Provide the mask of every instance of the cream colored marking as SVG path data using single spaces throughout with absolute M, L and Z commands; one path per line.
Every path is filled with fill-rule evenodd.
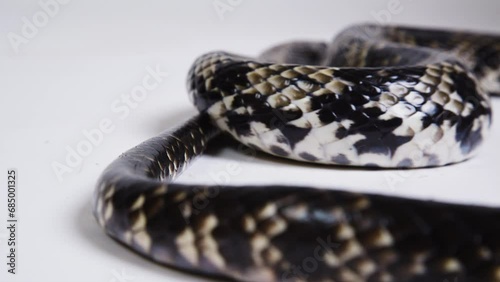
M 274 86 L 279 88 L 283 88 L 283 87 L 288 85 L 290 80 L 286 79 L 280 75 L 274 75 L 268 78 L 268 82 L 272 84 Z
M 232 108 L 232 104 L 236 95 L 229 95 L 231 96 L 227 96 L 222 99 L 223 104 L 225 107 L 226 108 Z
M 425 100 L 419 93 L 415 91 L 411 91 L 408 95 L 405 96 L 405 100 L 415 106 L 419 106 L 423 104 L 425 101 Z
M 200 241 L 200 248 L 202 252 L 204 257 L 206 258 L 214 265 L 219 269 L 223 269 L 226 265 L 226 263 L 224 259 L 220 253 L 218 249 L 218 245 L 214 238 L 210 235 L 205 235 Z
M 337 226 L 336 231 L 336 238 L 339 240 L 345 240 L 353 238 L 355 234 L 354 230 L 349 224 L 345 223 L 341 223 Z
M 380 279 L 377 281 L 384 282 L 390 282 L 394 281 L 392 275 L 386 272 L 382 272 L 382 274 L 381 272 L 378 278 Z
M 254 71 L 247 73 L 247 76 L 248 82 L 249 80 L 251 84 L 256 84 L 261 83 L 263 79 L 259 74 Z
M 288 79 L 293 79 L 299 76 L 300 74 L 295 71 L 291 69 L 287 70 L 281 73 L 280 75 Z
M 425 104 L 421 106 L 421 110 L 426 113 L 429 114 L 434 114 L 437 110 L 437 108 L 436 103 L 432 102 L 433 101 L 428 100 Z
M 313 97 L 314 96 L 329 95 L 334 94 L 333 92 L 328 89 L 324 88 L 321 88 L 311 93 Z
M 362 210 L 366 209 L 370 207 L 370 202 L 368 198 L 364 197 L 360 197 L 358 198 L 357 198 L 354 204 L 354 208 L 358 210 Z
M 443 106 L 450 101 L 450 95 L 442 91 L 437 91 L 430 97 L 432 101 Z
M 256 69 L 259 68 L 259 65 L 253 62 L 249 62 L 247 65 L 252 69 Z
M 152 194 L 156 196 L 165 194 L 167 192 L 167 188 L 166 185 L 162 185 L 155 189 L 154 193 Z
M 218 220 L 216 216 L 212 214 L 206 216 L 203 221 L 198 231 L 200 234 L 204 235 L 208 234 L 214 230 L 218 224 Z
M 214 265 L 219 269 L 223 269 L 226 264 L 224 259 L 220 253 L 218 249 L 218 245 L 215 239 L 211 236 L 211 232 L 217 227 L 218 221 L 217 217 L 213 213 L 204 218 L 197 232 L 201 238 L 199 244 L 201 250 L 204 256 Z
M 131 226 L 131 230 L 135 232 L 141 230 L 142 230 L 146 227 L 147 219 L 145 215 L 142 211 L 139 211 L 138 214 L 137 218 L 135 220 L 132 224 Z
M 344 222 L 347 218 L 346 217 L 345 211 L 340 207 L 335 207 L 334 209 L 333 207 L 330 213 L 331 215 L 335 220 L 336 222 L 340 223 Z
M 332 80 L 332 77 L 324 74 L 320 72 L 317 72 L 310 74 L 309 77 L 310 78 L 319 82 L 322 83 L 322 84 L 327 83 Z
M 262 262 L 262 257 L 261 255 L 262 251 L 268 247 L 270 243 L 268 238 L 260 233 L 257 233 L 252 236 L 250 243 L 252 247 L 252 257 L 256 265 L 262 265 L 263 261 Z
M 181 209 L 181 211 L 183 218 L 187 219 L 191 217 L 192 212 L 192 208 L 191 203 L 192 202 L 186 201 L 179 205 L 179 206 Z
M 169 152 L 171 151 L 167 149 L 166 151 L 168 159 L 171 161 L 175 158 L 174 157 L 173 153 Z M 218 103 L 220 103 L 219 101 Z
M 367 277 L 374 273 L 377 269 L 377 265 L 370 259 L 366 258 L 359 261 L 356 267 L 358 271 L 363 277 Z
M 457 115 L 461 115 L 460 114 L 464 108 L 464 106 L 461 102 L 454 100 L 452 100 L 452 101 L 446 104 L 444 108 L 446 110 L 448 110 L 452 112 Z
M 387 247 L 393 245 L 394 241 L 393 238 L 388 230 L 384 228 L 379 228 L 371 232 L 370 237 L 370 246 L 373 247 L 379 247 L 379 248 L 383 247 Z
M 495 280 L 493 281 L 500 281 L 500 266 L 496 266 L 493 271 L 493 277 Z
M 294 70 L 302 74 L 307 75 L 312 73 L 315 72 L 315 69 L 311 67 L 307 66 L 298 66 L 294 67 Z
M 273 203 L 268 203 L 258 211 L 256 215 L 257 219 L 263 220 L 271 217 L 275 214 L 276 214 L 277 208 L 275 204 Z
M 255 251 L 259 252 L 266 248 L 269 244 L 269 240 L 265 235 L 258 233 L 256 233 L 251 239 L 251 244 Z
M 306 96 L 305 92 L 294 85 L 291 85 L 287 87 L 283 89 L 282 89 L 281 93 L 287 96 L 289 99 L 294 100 L 300 99 Z
M 307 113 L 311 111 L 311 98 L 306 96 L 304 98 L 293 101 L 293 102 L 303 113 Z
M 287 261 L 283 261 L 280 263 L 280 267 L 284 270 L 289 270 L 291 267 L 290 263 Z
M 263 254 L 266 261 L 268 263 L 273 265 L 280 261 L 282 258 L 282 253 L 276 247 L 272 246 L 265 250 Z
M 256 229 L 256 224 L 254 219 L 249 215 L 245 215 L 242 220 L 243 225 L 243 229 L 248 233 L 253 233 Z
M 445 93 L 450 93 L 452 90 L 452 84 L 449 83 L 445 81 L 441 81 L 441 82 L 442 83 L 438 84 L 437 88 L 440 92 L 441 91 Z
M 460 114 L 465 117 L 469 116 L 472 112 L 474 109 L 474 105 L 473 107 L 472 103 L 468 102 L 464 105 L 464 108 Z
M 320 128 L 324 126 L 324 124 L 322 120 L 320 119 L 318 114 L 319 110 L 315 110 L 315 111 L 307 113 L 304 113 L 302 117 L 296 120 L 300 122 L 303 120 L 303 123 L 311 125 L 309 127 L 315 128 Z M 289 124 L 297 125 L 296 124 L 298 123 L 294 121 L 290 123 Z M 303 125 L 302 128 L 305 128 Z
M 464 70 L 460 65 L 456 64 L 454 64 L 453 67 L 457 72 L 464 72 Z
M 499 78 L 500 76 L 500 72 L 497 71 L 488 67 L 484 68 L 485 74 L 481 80 L 481 85 L 486 92 L 493 92 L 497 91 L 498 87 L 500 87 L 500 82 Z
M 462 268 L 461 264 L 460 263 L 457 259 L 453 258 L 446 258 L 442 263 L 442 271 L 446 273 L 457 272 L 459 272 Z
M 340 124 L 346 129 L 348 129 L 355 123 L 351 120 L 345 119 L 341 121 L 340 120 Z
M 318 70 L 318 72 L 328 76 L 333 77 L 334 73 L 334 70 L 338 70 L 338 68 L 334 67 L 327 67 L 329 68 L 325 68 Z
M 279 278 L 276 277 L 273 270 L 269 268 L 257 267 L 259 268 L 252 268 L 245 271 L 244 273 L 237 275 L 238 280 L 245 281 L 278 281 Z
M 418 251 L 420 252 L 415 252 L 413 255 L 413 260 L 417 262 L 424 262 L 429 258 L 430 254 L 430 252 L 428 251 Z
M 133 235 L 133 239 L 134 243 L 138 245 L 142 248 L 145 253 L 149 253 L 150 252 L 151 244 L 151 239 L 147 232 L 144 230 L 138 232 Z
M 301 203 L 292 206 L 286 207 L 283 211 L 283 215 L 290 219 L 301 220 L 306 218 L 308 213 L 307 214 L 308 209 L 306 204 Z
M 426 272 L 426 268 L 424 264 L 420 262 L 415 262 L 409 267 L 409 271 L 414 274 L 419 275 L 424 274 Z
M 437 85 L 439 82 L 439 78 L 434 77 L 427 74 L 423 75 L 425 76 L 420 77 L 420 81 L 421 81 L 427 84 L 432 85 Z
M 361 245 L 354 239 L 350 239 L 350 240 L 346 242 L 344 248 L 340 254 L 339 253 L 339 257 L 342 262 L 346 262 L 362 254 L 363 253 L 363 249 Z
M 399 100 L 400 99 L 393 94 L 389 92 L 383 92 L 380 97 L 379 102 L 383 104 L 388 107 L 396 104 Z
M 211 89 L 212 87 L 212 85 L 213 77 L 207 77 L 209 78 L 205 79 L 205 88 L 207 89 Z
M 108 202 L 105 208 L 104 215 L 104 221 L 107 222 L 111 217 L 113 213 L 113 206 L 111 202 Z
M 480 258 L 484 260 L 488 260 L 492 258 L 492 252 L 487 247 L 483 246 L 478 248 L 477 254 Z
M 115 187 L 113 184 L 113 187 L 112 185 L 104 195 L 104 199 L 107 200 L 112 197 L 115 191 Z
M 175 241 L 179 251 L 184 258 L 193 265 L 197 265 L 199 257 L 198 256 L 198 252 L 195 246 L 195 236 L 191 228 L 186 228 L 185 230 L 178 235 Z
M 321 88 L 318 85 L 307 81 L 300 80 L 296 82 L 296 85 L 301 89 L 308 93 L 310 93 L 315 91 Z
M 208 69 L 204 69 L 202 72 L 202 74 L 205 79 L 209 77 L 213 74 L 213 71 L 211 69 L 207 68 Z
M 130 230 L 126 230 L 128 231 L 124 232 L 122 238 L 125 243 L 130 244 L 131 244 L 133 235 L 131 231 Z
M 403 102 L 401 102 L 397 104 L 390 108 L 390 113 L 391 113 L 398 117 L 405 118 L 405 119 L 410 116 L 416 113 L 417 112 L 414 106 L 409 103 Z
M 340 80 L 336 79 L 335 79 L 330 82 L 324 85 L 324 87 L 334 93 L 338 94 L 342 93 L 344 89 L 346 86 L 346 84 L 342 83 Z
M 254 85 L 254 88 L 258 90 L 259 92 L 260 93 L 264 95 L 269 95 L 275 92 L 275 90 L 274 86 L 270 83 L 266 81 L 265 81 L 258 84 Z
M 353 282 L 362 281 L 364 280 L 355 273 L 355 272 L 348 268 L 349 267 L 343 266 L 339 271 L 340 276 L 343 282 L 344 281 L 348 281 Z
M 134 202 L 131 207 L 131 211 L 137 210 L 137 209 L 141 208 L 145 201 L 145 199 L 144 195 L 141 194 Z
M 420 92 L 423 93 L 429 94 L 431 91 L 431 90 L 430 86 L 422 82 L 416 83 L 418 84 L 414 86 L 414 88 L 415 90 Z
M 396 83 L 392 83 L 394 84 L 389 85 L 389 91 L 393 94 L 399 97 L 403 96 L 408 93 L 408 89 L 400 84 Z
M 336 78 L 336 80 L 337 80 L 341 83 L 348 86 L 353 86 L 357 84 L 354 84 L 354 82 L 347 80 L 345 80 L 341 78 Z
M 102 197 L 98 197 L 97 200 L 96 209 L 99 216 L 98 217 L 99 222 L 102 218 L 103 208 L 103 202 Z
M 288 105 L 291 103 L 290 99 L 286 96 L 280 93 L 276 94 L 275 94 L 268 96 L 267 101 L 267 102 L 271 107 L 276 108 L 280 108 Z
M 330 250 L 329 250 L 324 253 L 323 257 L 326 264 L 331 267 L 338 267 L 340 264 L 340 262 L 337 256 Z
M 188 193 L 180 191 L 182 192 L 177 192 L 174 197 L 174 199 L 173 197 L 174 202 L 179 202 L 183 200 L 187 197 L 187 194 Z
M 214 119 L 221 118 L 225 114 L 227 110 L 223 103 L 220 101 L 215 103 L 214 103 L 207 111 L 212 118 Z
M 270 221 L 265 232 L 269 237 L 273 237 L 278 235 L 282 233 L 286 230 L 287 226 L 287 225 L 286 221 L 280 218 L 275 218 Z
M 263 78 L 265 78 L 269 77 L 274 73 L 270 68 L 266 67 L 262 67 L 255 70 L 255 72 Z
M 428 67 L 426 70 L 426 73 L 429 75 L 436 77 L 440 77 L 441 75 L 440 69 L 436 68 L 432 68 Z
M 451 78 L 448 73 L 450 72 L 448 71 L 449 72 L 445 73 L 441 76 L 442 80 L 443 81 L 450 85 L 453 85 L 454 83 L 452 79 Z

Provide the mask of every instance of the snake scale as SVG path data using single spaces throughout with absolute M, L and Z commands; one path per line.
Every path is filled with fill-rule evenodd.
M 390 26 L 356 25 L 343 30 L 331 43 L 311 42 L 291 42 L 269 49 L 256 59 L 220 52 L 212 52 L 197 58 L 188 75 L 189 97 L 201 113 L 179 127 L 148 140 L 123 154 L 104 171 L 97 185 L 94 200 L 94 212 L 98 222 L 111 237 L 155 262 L 186 271 L 240 281 L 500 281 L 500 208 L 453 204 L 335 190 L 284 186 L 198 186 L 171 182 L 192 160 L 203 152 L 212 138 L 224 132 L 250 147 L 278 156 L 302 161 L 346 166 L 392 168 L 434 167 L 460 162 L 473 156 L 486 136 L 491 122 L 490 94 L 500 94 L 500 36 L 475 33 Z

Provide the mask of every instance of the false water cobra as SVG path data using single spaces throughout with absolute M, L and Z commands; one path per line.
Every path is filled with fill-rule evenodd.
M 474 155 L 487 134 L 491 119 L 490 94 L 500 94 L 500 36 L 474 33 L 367 25 L 348 27 L 330 43 L 294 42 L 271 48 L 256 59 L 220 52 L 207 53 L 196 60 L 188 74 L 188 90 L 192 101 L 201 113 L 179 127 L 148 140 L 123 154 L 103 172 L 95 191 L 94 212 L 98 222 L 111 237 L 158 263 L 187 271 L 241 281 L 500 281 L 500 208 L 456 204 L 306 187 L 274 186 L 202 186 L 171 182 L 189 163 L 203 152 L 213 137 L 225 132 L 247 146 L 278 156 L 303 161 L 346 166 L 392 168 L 434 167 L 463 161 Z

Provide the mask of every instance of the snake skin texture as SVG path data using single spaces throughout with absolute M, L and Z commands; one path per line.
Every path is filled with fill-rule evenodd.
M 500 37 L 494 35 L 409 28 L 362 25 L 346 28 L 332 43 L 310 42 L 294 42 L 280 45 L 265 51 L 257 60 L 223 52 L 213 52 L 202 56 L 195 61 L 188 75 L 189 96 L 201 113 L 178 128 L 161 134 L 129 150 L 108 166 L 99 179 L 94 199 L 94 215 L 108 235 L 155 262 L 187 271 L 237 281 L 475 281 L 500 281 L 500 208 L 453 204 L 303 187 L 275 186 L 205 186 L 174 183 L 174 179 L 192 160 L 203 152 L 212 138 L 224 132 L 246 145 L 277 156 L 303 161 L 339 165 L 405 168 L 439 166 L 463 161 L 474 155 L 486 136 L 491 122 L 490 95 L 500 94 Z

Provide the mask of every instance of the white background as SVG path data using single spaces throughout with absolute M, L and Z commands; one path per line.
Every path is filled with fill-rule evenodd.
M 125 150 L 150 137 L 185 120 L 196 113 L 186 96 L 185 79 L 189 66 L 198 55 L 217 48 L 253 56 L 270 45 L 293 39 L 329 40 L 344 27 L 353 23 L 381 21 L 385 23 L 487 31 L 500 33 L 500 1 L 430 1 L 392 0 L 400 3 L 396 12 L 382 18 L 373 16 L 388 8 L 389 1 L 251 1 L 247 0 L 165 1 L 93 1 L 74 0 L 63 5 L 33 34 L 18 46 L 11 43 L 12 32 L 22 37 L 23 16 L 31 22 L 43 11 L 38 1 L 1 0 L 0 7 L 0 126 L 1 131 L 0 162 L 0 281 L 205 281 L 201 278 L 158 266 L 129 251 L 108 238 L 92 219 L 90 202 L 97 177 L 107 164 Z M 372 192 L 477 204 L 500 205 L 498 161 L 500 157 L 500 118 L 495 114 L 492 133 L 478 156 L 464 163 L 440 168 L 405 172 L 357 170 L 299 164 L 261 155 L 254 158 L 244 156 L 233 148 L 215 151 L 197 161 L 178 181 L 215 184 L 213 175 L 221 175 L 230 161 L 237 161 L 238 172 L 230 177 L 230 184 L 255 183 L 285 183 Z M 15 167 L 18 171 L 19 226 L 18 231 L 18 275 L 7 274 L 6 259 L 6 184 L 6 170 Z M 66 164 L 67 146 L 74 149 L 85 137 L 82 131 L 96 128 L 102 119 L 110 119 L 115 130 L 104 135 L 102 142 L 59 180 L 52 167 L 55 162 Z M 170 73 L 157 87 L 125 117 L 111 110 L 113 103 L 142 83 L 148 66 Z M 231 9 L 219 15 L 213 4 L 232 3 Z M 493 99 L 493 111 L 500 111 L 500 99 Z

